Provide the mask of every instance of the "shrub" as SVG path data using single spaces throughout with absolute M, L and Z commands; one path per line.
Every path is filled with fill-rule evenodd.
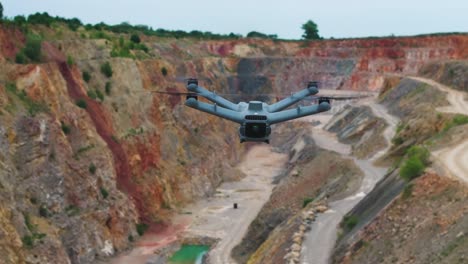
M 46 218 L 50 216 L 50 214 L 47 208 L 48 207 L 46 207 L 43 205 L 42 204 L 39 208 L 39 214 L 41 217 L 45 217 Z
M 130 234 L 128 237 L 128 241 L 130 242 L 134 242 L 134 238 L 133 235 Z
M 168 70 L 164 67 L 162 67 L 161 70 L 161 72 L 163 76 L 167 76 L 168 72 Z
M 424 164 L 423 163 L 418 157 L 414 156 L 412 156 L 406 160 L 400 169 L 400 176 L 404 179 L 408 181 L 409 181 L 421 175 L 425 168 Z
M 343 222 L 344 220 L 344 223 L 345 227 L 349 230 L 353 229 L 357 224 L 359 220 L 357 217 L 358 216 L 351 215 L 353 216 L 345 216 Z
M 41 58 L 41 47 L 42 41 L 40 37 L 32 34 L 27 36 L 26 44 L 24 48 L 24 53 L 31 61 L 35 62 L 39 62 Z
M 111 90 L 112 86 L 111 87 L 111 82 L 106 82 L 105 87 L 105 92 L 108 96 L 109 95 L 111 94 Z
M 89 166 L 89 171 L 91 174 L 95 174 L 97 168 L 96 167 L 94 163 L 91 163 Z
M 90 73 L 86 71 L 84 71 L 82 75 L 84 81 L 88 83 L 90 81 L 91 77 Z
M 409 157 L 417 157 L 424 165 L 428 165 L 429 161 L 430 154 L 428 150 L 424 147 L 420 146 L 411 146 L 406 152 Z
M 87 92 L 87 96 L 94 100 L 96 100 L 97 96 L 96 92 L 95 91 L 91 89 L 92 90 L 88 90 Z
M 17 53 L 15 58 L 15 62 L 19 64 L 25 64 L 27 61 L 27 59 L 24 53 L 22 52 L 24 51 L 21 51 Z
M 137 232 L 141 237 L 146 231 L 148 229 L 148 225 L 144 223 L 138 223 L 136 226 Z
M 132 34 L 130 38 L 130 40 L 134 43 L 139 44 L 141 41 L 140 37 L 136 34 Z
M 103 73 L 106 77 L 110 78 L 111 76 L 112 78 L 113 72 L 112 68 L 109 62 L 106 62 L 101 65 L 101 73 Z
M 27 235 L 22 237 L 22 241 L 23 245 L 27 247 L 28 248 L 32 248 L 34 244 L 34 240 L 32 236 Z
M 96 92 L 97 98 L 98 98 L 102 101 L 104 101 L 104 94 L 99 90 L 94 91 Z
M 308 204 L 314 200 L 314 198 L 306 197 L 308 198 L 304 198 L 303 200 L 303 204 L 302 207 L 305 208 Z
M 67 64 L 70 66 L 74 65 L 74 60 L 72 56 L 70 55 L 68 55 L 67 58 Z
M 64 133 L 65 134 L 69 134 L 71 131 L 71 129 L 69 125 L 67 125 L 63 122 L 61 122 L 61 128 Z
M 105 199 L 107 198 L 109 194 L 107 190 L 103 187 L 100 187 L 100 192 L 104 199 Z
M 85 109 L 87 108 L 87 104 L 85 100 L 83 99 L 79 99 L 76 101 L 76 105 L 81 108 Z
M 392 143 L 395 145 L 401 145 L 404 141 L 405 140 L 401 137 L 397 136 L 398 137 L 394 137 L 392 140 Z

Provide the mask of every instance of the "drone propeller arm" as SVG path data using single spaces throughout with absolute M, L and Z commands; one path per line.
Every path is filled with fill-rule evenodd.
M 293 94 L 290 96 L 278 102 L 268 106 L 268 111 L 271 113 L 277 112 L 282 110 L 302 100 L 306 97 L 310 95 L 313 95 L 318 93 L 318 91 L 317 87 L 313 86 L 311 86 Z
M 197 101 L 195 98 L 190 98 L 186 101 L 185 105 L 198 110 L 217 116 L 237 123 L 242 124 L 243 122 L 243 118 L 239 112 L 224 108 L 220 106 Z
M 195 84 L 190 84 L 186 87 L 189 91 L 194 92 L 203 97 L 215 103 L 220 106 L 234 111 L 238 111 L 238 105 L 233 103 L 230 101 L 218 95 L 217 94 L 207 90 L 204 88 Z
M 294 109 L 291 109 L 273 113 L 268 114 L 268 121 L 270 124 L 274 124 L 306 116 L 316 114 L 322 112 L 328 111 L 331 108 L 329 103 L 325 102 L 319 103 L 321 104 L 302 107 L 298 107 Z

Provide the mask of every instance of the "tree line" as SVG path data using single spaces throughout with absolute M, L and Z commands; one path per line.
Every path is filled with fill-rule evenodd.
M 42 25 L 49 27 L 54 23 L 62 23 L 67 25 L 71 30 L 76 31 L 79 27 L 83 27 L 87 30 L 96 30 L 100 31 L 104 30 L 116 33 L 124 33 L 128 34 L 139 33 L 149 36 L 180 38 L 192 38 L 216 40 L 219 39 L 236 39 L 243 38 L 243 35 L 234 33 L 224 34 L 218 34 L 207 31 L 203 32 L 203 31 L 194 30 L 189 32 L 181 30 L 154 29 L 146 25 L 132 25 L 126 22 L 115 25 L 108 25 L 102 22 L 94 25 L 90 24 L 84 24 L 77 18 L 72 18 L 70 19 L 57 16 L 52 16 L 45 12 L 32 14 L 28 16 L 19 15 L 14 17 L 11 19 L 3 17 L 3 7 L 0 2 L 0 17 L 4 22 L 8 22 L 20 26 L 26 26 L 27 24 Z M 303 36 L 304 39 L 321 39 L 318 35 L 317 25 L 310 20 L 301 27 L 305 32 Z M 251 31 L 245 37 L 250 38 L 277 39 L 279 38 L 276 34 L 267 34 L 255 31 Z

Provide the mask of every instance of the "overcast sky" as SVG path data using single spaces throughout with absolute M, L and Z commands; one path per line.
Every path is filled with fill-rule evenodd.
M 245 35 L 252 30 L 268 34 L 276 34 L 281 38 L 300 39 L 303 33 L 301 25 L 311 18 L 318 26 L 320 35 L 327 38 L 332 37 L 336 38 L 397 35 L 410 35 L 440 32 L 468 32 L 468 0 L 394 0 L 390 1 L 368 0 L 258 0 L 234 0 L 230 1 L 214 0 L 151 0 L 15 0 L 0 0 L 4 8 L 4 15 L 10 17 L 38 12 L 43 12 L 68 18 L 77 17 L 84 23 L 97 23 L 102 21 L 108 24 L 117 24 L 123 22 L 134 24 L 142 24 L 157 28 L 188 31 L 197 30 L 226 34 L 233 32 Z

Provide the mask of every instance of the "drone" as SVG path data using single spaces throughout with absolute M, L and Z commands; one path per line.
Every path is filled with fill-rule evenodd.
M 319 93 L 318 86 L 318 82 L 314 81 L 308 82 L 307 87 L 273 104 L 269 104 L 259 101 L 240 102 L 236 104 L 215 93 L 208 90 L 198 85 L 198 79 L 194 78 L 188 78 L 186 87 L 188 91 L 187 93 L 159 92 L 158 93 L 186 95 L 185 105 L 200 111 L 232 121 L 240 125 L 239 132 L 240 143 L 249 142 L 263 142 L 269 144 L 271 131 L 271 125 L 306 116 L 322 113 L 331 109 L 331 100 L 346 100 L 360 98 L 358 97 L 338 97 L 328 96 L 318 97 L 317 104 L 306 106 L 297 106 L 296 108 L 286 109 L 309 96 Z M 199 101 L 197 96 L 201 96 L 214 103 L 212 104 Z

